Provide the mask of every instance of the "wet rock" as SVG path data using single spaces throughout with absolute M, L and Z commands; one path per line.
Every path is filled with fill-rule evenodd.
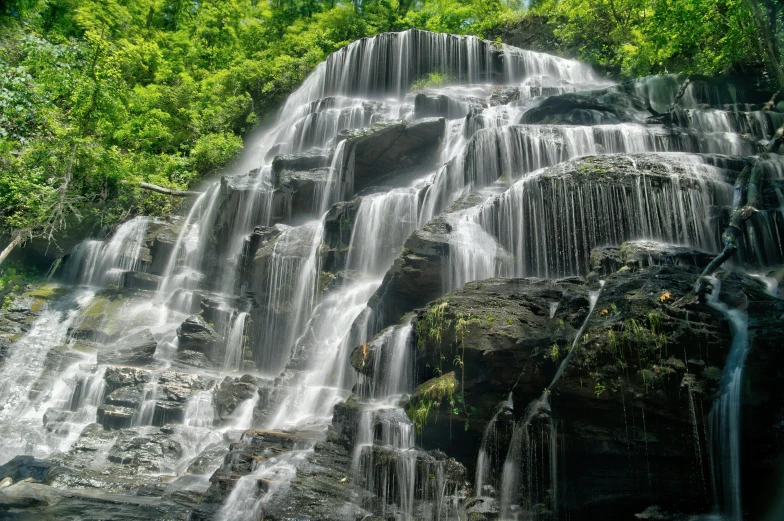
M 146 272 L 152 275 L 162 276 L 167 269 L 183 224 L 183 219 L 175 217 L 168 220 L 152 219 L 147 226 L 147 236 L 145 242 L 145 246 L 149 254 L 150 262 L 145 262 Z
M 152 375 L 150 371 L 142 369 L 127 367 L 108 367 L 104 375 L 104 379 L 110 391 L 127 386 L 142 385 L 147 382 L 151 381 Z
M 125 338 L 119 341 L 115 346 L 102 348 L 98 353 L 97 358 L 99 364 L 104 364 L 121 365 L 139 367 L 149 365 L 154 363 L 154 355 L 157 347 L 157 343 L 149 329 L 144 329 Z
M 373 344 L 364 343 L 363 345 L 357 346 L 353 349 L 349 357 L 349 360 L 352 367 L 357 373 L 372 377 L 375 364 L 375 359 L 378 354 L 377 352 L 378 348 Z
M 215 443 L 208 446 L 195 458 L 191 461 L 187 470 L 187 474 L 202 475 L 214 472 L 220 465 L 229 449 L 227 443 Z
M 616 100 L 607 100 L 611 95 L 603 90 L 597 93 L 579 94 L 564 94 L 549 97 L 539 105 L 525 112 L 520 122 L 528 124 L 553 124 L 586 125 L 613 124 L 636 121 L 635 116 L 627 110 L 621 107 Z M 630 103 L 640 110 L 645 110 L 644 102 L 640 99 L 635 99 Z M 613 93 L 616 98 L 620 94 Z
M 165 433 L 153 433 L 149 435 L 140 435 L 134 431 L 124 431 L 119 436 L 116 442 L 107 455 L 109 461 L 122 465 L 130 465 L 140 470 L 151 472 L 167 472 L 173 470 L 182 452 L 182 448 L 178 442 L 169 438 Z
M 709 481 L 707 466 L 701 468 L 702 475 L 693 473 L 694 441 L 684 444 L 680 432 L 692 432 L 692 406 L 704 416 L 710 411 L 720 369 L 707 369 L 711 365 L 723 363 L 732 340 L 724 317 L 699 301 L 691 290 L 700 268 L 667 263 L 637 270 L 623 270 L 609 275 L 587 327 L 571 348 L 589 309 L 588 291 L 598 287 L 580 280 L 502 279 L 472 282 L 418 312 L 413 329 L 423 351 L 418 351 L 417 380 L 430 386 L 442 379 L 454 377 L 452 392 L 418 392 L 409 402 L 408 414 L 421 424 L 423 447 L 439 449 L 472 467 L 483 430 L 498 405 L 512 389 L 515 416 L 518 422 L 529 404 L 540 398 L 570 351 L 574 351 L 562 376 L 552 387 L 547 402 L 559 421 L 558 435 L 568 440 L 560 475 L 580 476 L 558 502 L 561 507 L 581 505 L 584 512 L 600 513 L 612 508 L 631 516 L 651 503 L 639 500 L 640 490 L 652 495 L 652 501 L 671 511 L 699 511 L 707 507 L 701 484 Z M 784 355 L 768 346 L 780 327 L 769 322 L 784 306 L 766 294 L 763 282 L 733 275 L 726 278 L 721 288 L 729 306 L 747 305 L 760 330 L 746 368 L 750 375 L 763 368 L 750 360 Z M 646 470 L 629 474 L 625 466 L 631 454 L 649 459 L 650 481 Z M 746 436 L 758 440 L 771 436 L 749 426 Z M 768 372 L 752 376 L 758 382 L 777 380 Z M 601 471 L 594 462 L 601 458 Z M 459 363 L 448 362 L 459 355 Z
M 295 171 L 283 170 L 278 175 L 273 204 L 272 219 L 276 221 L 290 220 L 294 216 L 315 215 L 319 210 L 321 192 L 329 179 L 330 168 L 318 168 L 305 171 Z
M 282 172 L 286 171 L 293 172 L 301 172 L 330 166 L 331 159 L 329 154 L 325 151 L 318 149 L 313 149 L 304 153 L 288 155 L 280 155 L 275 157 L 272 163 L 272 168 L 271 172 L 273 181 L 279 186 L 281 177 Z
M 323 261 L 323 270 L 329 272 L 336 272 L 345 266 L 357 211 L 361 204 L 361 199 L 357 198 L 350 201 L 338 202 L 330 208 L 324 220 L 324 230 L 322 255 Z
M 209 358 L 212 350 L 218 340 L 218 336 L 213 327 L 209 324 L 199 315 L 193 315 L 185 320 L 177 329 L 178 345 L 178 349 L 196 351 L 203 353 Z
M 123 274 L 121 284 L 122 289 L 131 289 L 151 291 L 157 291 L 162 279 L 161 277 L 153 274 L 134 271 L 128 271 Z
M 620 248 L 611 246 L 600 246 L 592 249 L 590 255 L 590 267 L 591 271 L 601 276 L 605 276 L 614 273 L 623 266 L 620 253 Z
M 99 406 L 97 413 L 97 421 L 106 429 L 114 430 L 119 429 L 124 429 L 130 427 L 136 410 L 128 407 L 106 404 Z
M 650 266 L 675 265 L 694 266 L 698 268 L 705 268 L 715 256 L 708 252 L 694 248 L 651 241 L 640 241 L 629 241 L 622 244 L 620 250 L 620 258 L 626 266 L 637 268 Z
M 180 350 L 178 349 L 174 356 L 173 362 L 182 367 L 190 367 L 200 369 L 208 369 L 214 366 L 204 353 L 198 351 L 188 350 Z
M 258 384 L 255 378 L 250 375 L 245 375 L 239 378 L 233 378 L 228 376 L 220 383 L 215 392 L 215 399 L 216 411 L 222 420 L 226 420 L 243 401 L 253 398 L 257 393 Z
M 373 184 L 383 176 L 395 170 L 404 169 L 427 165 L 434 160 L 446 127 L 444 119 L 428 118 L 410 124 L 403 121 L 394 121 L 375 124 L 366 129 L 345 131 L 339 135 L 338 140 L 346 139 L 344 154 L 353 156 L 353 171 L 348 175 L 352 178 L 353 192 L 359 191 Z M 341 179 L 345 179 L 347 173 L 340 173 Z M 345 169 L 352 162 L 344 162 Z
M 352 394 L 348 399 L 335 405 L 333 410 L 332 425 L 330 436 L 332 440 L 350 450 L 354 446 L 356 439 L 360 413 L 362 407 L 356 395 Z
M 119 406 L 132 409 L 138 409 L 141 405 L 144 399 L 144 391 L 143 386 L 137 385 L 132 385 L 118 388 L 114 390 L 105 397 L 104 403 L 115 406 Z
M 449 249 L 448 237 L 452 229 L 451 225 L 442 218 L 436 218 L 425 226 L 422 230 L 415 231 L 406 242 L 402 251 L 385 275 L 381 285 L 368 304 L 375 312 L 378 330 L 397 323 L 404 314 L 436 298 L 442 293 L 443 285 L 441 277 L 444 270 L 442 264 L 447 257 Z
M 465 101 L 458 100 L 444 94 L 432 93 L 427 93 L 423 92 L 416 95 L 414 99 L 414 104 L 415 118 L 418 119 L 429 117 L 437 117 L 449 119 L 456 119 L 465 117 L 471 109 L 472 105 Z
M 0 481 L 0 490 L 9 486 L 13 484 L 13 479 L 10 477 L 6 477 L 1 480 Z
M 0 466 L 0 476 L 3 476 L 3 480 L 9 486 L 14 483 L 31 478 L 37 482 L 43 481 L 47 475 L 56 464 L 48 460 L 36 459 L 35 457 L 26 455 L 18 455 L 6 463 Z M 10 480 L 10 483 L 5 480 Z

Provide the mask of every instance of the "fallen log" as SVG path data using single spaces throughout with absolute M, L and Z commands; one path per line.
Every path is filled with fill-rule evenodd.
M 150 183 L 144 182 L 135 183 L 139 188 L 167 195 L 178 197 L 185 197 L 197 195 L 201 195 L 204 192 L 172 189 Z M 132 184 L 127 181 L 122 181 L 123 184 Z

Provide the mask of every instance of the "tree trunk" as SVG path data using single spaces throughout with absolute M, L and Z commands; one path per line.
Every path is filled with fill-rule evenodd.
M 728 225 L 722 236 L 725 246 L 721 253 L 714 258 L 703 271 L 697 281 L 694 289 L 697 294 L 701 291 L 704 278 L 713 274 L 719 267 L 733 256 L 737 250 L 739 237 L 743 235 L 743 228 L 746 221 L 758 211 L 757 206 L 760 200 L 760 190 L 759 185 L 762 180 L 762 171 L 755 166 L 750 168 L 747 165 L 739 175 L 734 186 L 733 211 Z M 747 202 L 743 204 L 744 194 Z
M 21 243 L 23 239 L 21 233 L 20 235 L 16 235 L 0 254 L 0 266 L 3 262 L 17 245 Z
M 778 53 L 771 35 L 768 30 L 768 24 L 766 24 L 764 19 L 755 0 L 747 0 L 752 12 L 753 18 L 759 34 L 763 41 L 763 48 L 766 55 L 779 88 L 784 88 L 784 72 L 778 60 Z
M 179 190 L 162 187 L 151 183 L 139 182 L 137 187 L 147 190 L 167 195 L 179 197 L 186 197 L 196 195 L 200 195 L 203 193 L 197 191 Z M 122 181 L 123 184 L 129 184 L 128 181 Z

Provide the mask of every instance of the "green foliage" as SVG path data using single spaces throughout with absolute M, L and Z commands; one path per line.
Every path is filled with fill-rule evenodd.
M 439 72 L 432 72 L 425 76 L 417 79 L 411 85 L 411 90 L 415 91 L 428 89 L 429 88 L 438 88 L 447 85 L 453 81 L 450 77 Z
M 565 48 L 574 50 L 578 58 L 603 67 L 627 77 L 661 73 L 698 73 L 711 74 L 721 72 L 738 63 L 754 63 L 760 60 L 760 46 L 748 0 L 666 0 L 654 3 L 644 0 L 541 0 L 532 8 L 532 12 L 550 19 L 556 36 Z
M 280 103 L 330 53 L 359 38 L 380 32 L 415 27 L 475 34 L 511 8 L 499 0 L 363 0 L 206 0 L 198 2 L 151 0 L 11 0 L 0 5 L 0 234 L 49 237 L 78 220 L 91 219 L 105 227 L 139 213 L 162 215 L 176 209 L 168 198 L 133 188 L 139 180 L 182 190 L 230 162 L 242 147 L 241 137 L 273 115 Z

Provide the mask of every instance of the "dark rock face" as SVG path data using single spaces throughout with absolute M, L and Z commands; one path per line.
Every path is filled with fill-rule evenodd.
M 449 119 L 456 119 L 464 117 L 468 114 L 472 107 L 471 103 L 457 100 L 444 94 L 436 94 L 423 92 L 416 95 L 414 99 L 414 109 L 416 118 L 437 117 Z
M 239 477 L 249 474 L 255 465 L 264 465 L 278 454 L 290 451 L 297 448 L 315 444 L 315 451 L 299 462 L 296 475 L 286 493 L 270 495 L 271 501 L 264 502 L 259 513 L 266 519 L 278 520 L 304 518 L 332 520 L 354 519 L 368 514 L 354 504 L 356 489 L 349 483 L 345 483 L 346 470 L 350 465 L 350 456 L 344 449 L 331 443 L 313 439 L 306 433 L 249 430 L 244 432 L 238 442 L 232 443 L 221 466 L 210 479 L 211 485 L 199 507 L 191 514 L 191 520 L 211 520 L 236 485 Z M 253 492 L 264 494 L 270 491 L 270 482 L 260 477 L 252 487 Z
M 123 274 L 121 287 L 124 289 L 132 289 L 152 291 L 157 291 L 162 279 L 158 276 L 148 273 L 130 271 Z
M 443 272 L 442 264 L 447 257 L 449 245 L 448 236 L 451 232 L 451 226 L 445 219 L 437 218 L 426 225 L 423 230 L 414 232 L 406 242 L 402 251 L 386 274 L 381 285 L 372 298 L 369 304 L 375 313 L 376 324 L 379 330 L 395 323 L 407 312 L 423 305 L 427 302 L 438 297 L 442 293 L 443 285 L 441 277 Z
M 594 248 L 591 252 L 591 270 L 602 276 L 609 275 L 622 268 L 637 269 L 650 266 L 677 265 L 691 266 L 703 268 L 711 261 L 714 255 L 699 249 L 650 241 L 640 240 L 638 241 L 628 241 L 622 244 L 620 248 L 614 247 L 602 247 Z
M 217 413 L 223 419 L 227 419 L 243 401 L 253 398 L 257 393 L 258 384 L 255 378 L 249 375 L 245 375 L 236 379 L 227 376 L 220 384 L 217 389 L 215 395 Z
M 178 349 L 194 351 L 204 353 L 209 359 L 212 354 L 212 350 L 218 340 L 218 336 L 213 327 L 206 322 L 200 315 L 193 315 L 184 321 L 177 330 L 178 343 Z
M 98 364 L 105 364 L 122 365 L 140 367 L 152 364 L 154 363 L 154 354 L 157 347 L 157 343 L 149 329 L 145 329 L 122 340 L 113 348 L 105 348 L 98 352 Z
M 131 427 L 133 418 L 135 414 L 136 410 L 132 408 L 121 406 L 105 404 L 99 407 L 97 413 L 97 421 L 106 429 L 112 430 L 119 429 L 125 429 Z
M 182 224 L 181 220 L 164 221 L 158 220 L 151 220 L 148 225 L 145 246 L 149 254 L 149 258 L 144 265 L 148 274 L 153 275 L 163 275 L 167 267 L 168 261 L 171 256 L 180 233 Z M 150 289 L 148 288 L 138 288 L 141 289 Z
M 354 221 L 361 202 L 360 198 L 350 201 L 337 203 L 331 207 L 325 218 L 322 254 L 323 258 L 323 267 L 325 271 L 334 273 L 344 267 L 346 260 L 353 230 Z
M 353 161 L 344 164 L 344 168 L 351 166 L 354 191 L 359 191 L 375 183 L 383 176 L 395 170 L 400 170 L 425 165 L 434 159 L 438 149 L 439 143 L 445 132 L 445 119 L 428 118 L 412 123 L 401 121 L 395 121 L 376 124 L 366 129 L 343 132 L 337 140 L 346 139 L 344 154 L 348 157 L 353 157 Z M 342 173 L 341 178 L 346 176 Z
M 645 109 L 644 102 L 640 99 L 627 96 L 629 99 L 619 103 L 620 93 L 601 91 L 596 93 L 580 94 L 565 94 L 549 97 L 536 107 L 526 111 L 522 118 L 522 123 L 531 124 L 553 124 L 586 125 L 613 124 L 637 121 L 635 117 L 629 110 L 620 107 L 628 105 L 640 111 Z
M 330 168 L 317 168 L 304 171 L 295 171 L 283 170 L 278 174 L 273 205 L 272 219 L 276 221 L 289 221 L 293 215 L 299 216 L 308 215 L 315 216 L 319 209 L 321 191 L 328 181 Z
M 272 177 L 275 181 L 276 185 L 281 185 L 283 180 L 280 175 L 285 171 L 294 172 L 301 172 L 330 166 L 331 159 L 329 154 L 324 151 L 318 149 L 314 149 L 300 154 L 288 155 L 281 155 L 274 158 L 272 165 Z
M 605 518 L 624 519 L 654 503 L 669 511 L 699 511 L 708 507 L 705 485 L 711 473 L 704 460 L 699 464 L 697 455 L 706 453 L 706 435 L 701 428 L 694 430 L 692 413 L 696 410 L 698 425 L 705 421 L 718 385 L 717 378 L 731 343 L 731 334 L 723 317 L 700 301 L 690 290 L 699 271 L 688 265 L 665 265 L 641 269 L 626 269 L 609 276 L 582 337 L 577 342 L 565 372 L 552 389 L 547 415 L 557 419 L 559 449 L 565 454 L 558 472 L 577 484 L 559 492 L 559 505 L 588 520 L 601 512 Z M 438 402 L 427 414 L 422 433 L 424 448 L 439 448 L 471 467 L 486 424 L 511 390 L 515 416 L 520 419 L 529 404 L 540 397 L 568 353 L 589 308 L 588 292 L 598 287 L 580 280 L 499 279 L 471 283 L 440 300 L 441 319 L 432 304 L 415 318 L 415 333 L 419 341 L 418 381 L 427 381 L 409 401 L 409 410 L 428 397 Z M 747 301 L 753 345 L 747 368 L 750 381 L 769 383 L 778 379 L 757 363 L 784 356 L 782 350 L 769 347 L 781 326 L 774 323 L 784 304 L 766 294 L 760 281 L 731 274 L 721 285 L 731 307 Z M 759 459 L 759 441 L 774 436 L 767 426 L 744 425 L 744 453 Z M 451 396 L 443 391 L 437 401 L 427 389 L 436 389 L 439 373 L 454 369 L 456 377 Z M 764 407 L 745 403 L 753 415 L 777 406 L 763 397 Z

